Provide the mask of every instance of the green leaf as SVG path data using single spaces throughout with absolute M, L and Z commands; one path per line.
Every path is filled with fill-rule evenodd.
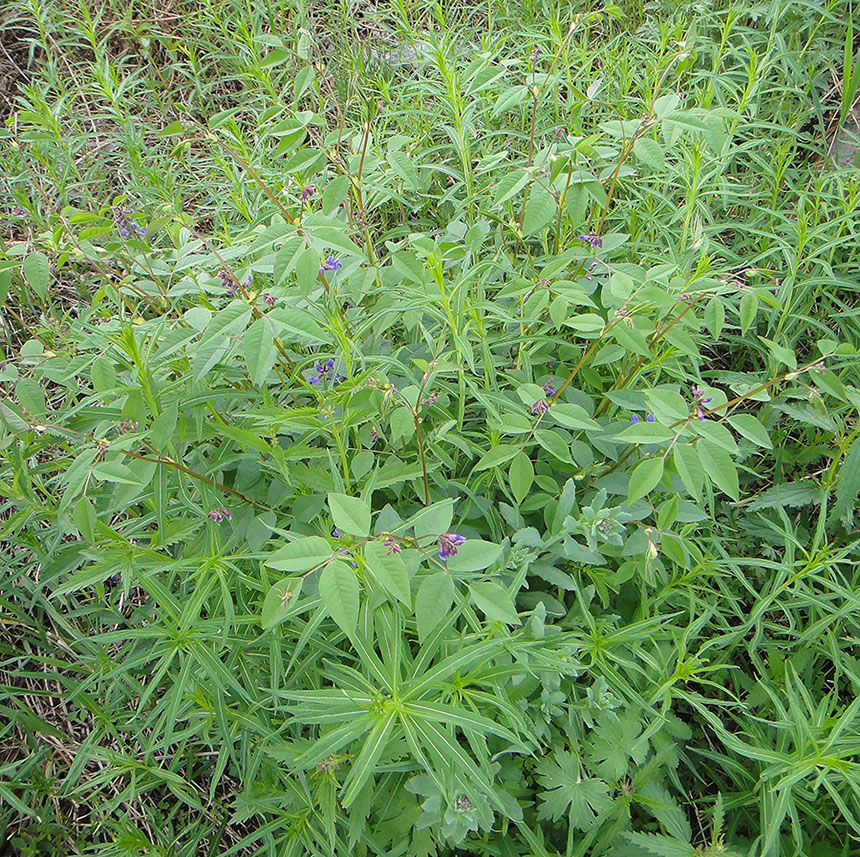
M 703 470 L 715 485 L 735 500 L 739 500 L 739 485 L 736 467 L 729 453 L 722 447 L 703 437 L 696 445 Z
M 253 322 L 246 332 L 243 340 L 244 358 L 252 383 L 259 386 L 263 383 L 275 364 L 277 354 L 274 344 L 274 336 L 271 323 L 267 318 L 263 317 Z
M 340 530 L 351 535 L 363 537 L 370 534 L 371 509 L 363 500 L 338 493 L 328 493 L 328 503 L 335 526 Z
M 673 460 L 684 485 L 691 496 L 698 499 L 701 495 L 704 477 L 701 467 L 701 463 L 695 448 L 689 444 L 676 444 L 673 450 Z
M 541 186 L 533 185 L 527 199 L 523 224 L 523 235 L 528 236 L 533 235 L 553 222 L 557 211 L 557 204 L 553 195 Z
M 331 337 L 313 318 L 307 311 L 292 308 L 288 309 L 280 309 L 271 311 L 267 316 L 277 328 L 277 335 L 284 337 L 291 343 L 307 344 L 311 345 L 326 344 L 331 341 Z
M 573 403 L 560 402 L 552 405 L 549 416 L 562 426 L 570 429 L 581 430 L 598 430 L 602 428 L 600 424 L 591 418 L 585 408 L 580 405 Z
M 470 585 L 470 594 L 477 607 L 483 612 L 489 621 L 518 625 L 521 623 L 510 595 L 502 586 L 493 581 L 476 581 Z
M 311 570 L 321 565 L 332 557 L 334 551 L 329 543 L 318 535 L 298 539 L 285 545 L 268 556 L 264 561 L 266 566 L 272 569 L 297 573 L 303 573 Z
M 615 436 L 615 440 L 631 443 L 647 444 L 652 443 L 661 443 L 672 439 L 675 435 L 674 431 L 659 423 L 643 421 L 637 424 L 631 425 Z
M 759 301 L 757 296 L 747 291 L 742 298 L 739 307 L 739 318 L 741 326 L 741 332 L 744 336 L 750 327 L 756 315 Z
M 261 623 L 264 630 L 270 629 L 284 620 L 293 606 L 302 586 L 303 577 L 287 578 L 274 584 L 269 590 L 264 601 L 261 613 Z
M 540 429 L 535 431 L 534 436 L 535 440 L 548 452 L 556 458 L 561 461 L 568 464 L 573 464 L 568 445 L 564 440 L 557 432 L 550 430 L 542 430 Z
M 388 161 L 393 171 L 398 177 L 404 181 L 405 188 L 412 191 L 417 190 L 420 186 L 417 171 L 414 164 L 409 156 L 401 150 L 395 150 L 388 153 Z
M 319 280 L 320 272 L 320 255 L 316 249 L 308 247 L 299 254 L 296 260 L 295 267 L 296 277 L 301 293 L 306 296 L 320 286 Z M 288 322 L 288 318 L 283 318 L 284 323 Z M 283 314 L 278 313 L 279 321 Z
M 319 581 L 319 590 L 322 601 L 331 616 L 337 624 L 345 633 L 350 634 L 355 630 L 358 621 L 359 603 L 359 586 L 357 578 L 352 568 L 337 560 L 329 563 L 322 571 Z
M 737 414 L 727 419 L 729 424 L 740 434 L 760 446 L 768 449 L 772 449 L 772 444 L 765 428 L 755 416 L 747 414 Z
M 526 453 L 519 451 L 512 460 L 509 470 L 508 477 L 511 490 L 517 502 L 521 504 L 528 494 L 534 481 L 534 468 L 530 459 Z
M 29 254 L 23 262 L 23 274 L 27 283 L 34 291 L 41 300 L 46 300 L 50 278 L 50 264 L 46 255 L 40 251 Z
M 505 173 L 496 185 L 494 198 L 493 202 L 495 206 L 499 206 L 516 195 L 524 188 L 528 181 L 529 177 L 527 172 L 521 169 L 517 169 Z
M 860 492 L 860 438 L 856 438 L 853 442 L 840 467 L 836 489 L 836 500 L 831 513 L 835 519 L 848 519 Z
M 93 475 L 98 479 L 114 483 L 125 484 L 139 486 L 141 483 L 137 473 L 127 466 L 115 460 L 111 460 L 98 463 L 93 470 Z
M 630 842 L 659 857 L 695 857 L 699 852 L 691 845 L 682 841 L 658 834 L 629 832 L 621 834 Z
M 474 467 L 474 472 L 477 472 L 504 464 L 509 461 L 517 455 L 519 451 L 519 447 L 509 444 L 501 444 L 487 451 L 479 460 Z
M 453 516 L 453 500 L 445 499 L 420 510 L 406 522 L 406 526 L 413 526 L 416 538 L 421 538 L 430 535 L 436 535 L 444 533 L 449 530 Z
M 448 571 L 461 572 L 473 572 L 485 569 L 494 563 L 499 557 L 502 551 L 501 545 L 477 539 L 467 539 L 465 543 L 457 547 L 457 553 L 449 558 L 447 565 Z
M 399 600 L 411 609 L 411 592 L 409 574 L 403 559 L 398 553 L 388 553 L 388 548 L 380 541 L 373 541 L 366 545 L 364 557 L 373 575 L 390 595 Z
M 455 599 L 454 585 L 449 574 L 445 572 L 438 572 L 424 577 L 418 589 L 415 601 L 415 609 L 419 639 L 423 642 L 437 626 L 442 621 L 448 616 Z
M 659 483 L 663 475 L 664 463 L 662 456 L 658 456 L 653 458 L 642 460 L 631 473 L 628 491 L 628 503 L 631 504 L 645 496 Z
M 665 168 L 665 157 L 662 148 L 658 142 L 652 138 L 642 137 L 635 141 L 633 148 L 633 154 L 639 161 L 656 170 L 661 170 Z
M 46 416 L 46 404 L 45 395 L 39 383 L 34 378 L 24 377 L 17 382 L 15 389 L 17 398 L 21 406 L 31 415 L 38 418 L 42 418 Z

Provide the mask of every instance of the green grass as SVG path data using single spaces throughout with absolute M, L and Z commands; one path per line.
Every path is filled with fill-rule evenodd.
M 16 855 L 358 855 L 847 857 L 860 851 L 860 623 L 855 510 L 860 488 L 859 170 L 835 167 L 826 155 L 856 96 L 858 64 L 850 2 L 522 4 L 152 2 L 92 4 L 15 2 L 2 13 L 0 168 L 6 204 L 0 212 L 0 545 L 0 837 Z M 467 539 L 445 563 L 436 538 L 454 531 Z M 379 58 L 410 45 L 420 62 Z M 343 266 L 317 273 L 330 254 Z

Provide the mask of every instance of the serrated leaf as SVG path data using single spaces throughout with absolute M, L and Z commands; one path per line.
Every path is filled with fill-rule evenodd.
M 324 605 L 332 618 L 343 631 L 348 634 L 353 633 L 357 625 L 359 608 L 359 586 L 357 578 L 352 568 L 340 561 L 332 561 L 324 568 L 319 578 L 319 591 Z
M 454 602 L 455 596 L 454 585 L 449 574 L 445 572 L 438 572 L 423 578 L 416 595 L 415 606 L 418 634 L 421 641 L 427 638 L 436 626 L 447 617 Z
M 658 834 L 630 832 L 625 832 L 621 834 L 629 841 L 650 853 L 654 854 L 658 857 L 695 857 L 699 852 L 691 845 L 682 841 Z
M 328 493 L 328 502 L 334 524 L 340 530 L 351 535 L 364 537 L 370 534 L 371 508 L 362 499 L 336 493 Z
M 470 585 L 470 594 L 477 607 L 483 612 L 489 621 L 500 622 L 517 625 L 521 623 L 512 599 L 506 590 L 500 585 L 493 581 L 476 581 Z
M 312 570 L 331 558 L 334 552 L 330 544 L 320 536 L 311 536 L 298 539 L 285 545 L 268 556 L 264 561 L 266 566 L 272 569 L 297 573 L 302 573 Z

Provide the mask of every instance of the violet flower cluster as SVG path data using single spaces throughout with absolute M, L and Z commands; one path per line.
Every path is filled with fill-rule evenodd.
M 630 418 L 630 422 L 635 425 L 641 422 L 639 415 L 633 414 Z M 656 417 L 654 413 L 649 413 L 646 417 L 646 422 L 652 423 L 656 421 Z
M 597 234 L 592 232 L 590 233 L 584 233 L 577 236 L 578 240 L 588 244 L 593 248 L 603 248 L 603 243 L 602 238 Z
M 147 230 L 136 222 L 131 216 L 136 212 L 132 209 L 116 208 L 114 211 L 114 220 L 116 225 L 119 229 L 119 233 L 122 238 L 127 238 L 133 233 L 141 237 L 147 235 Z
M 217 523 L 221 523 L 224 520 L 232 520 L 232 515 L 226 508 L 222 507 L 213 510 L 208 513 L 209 518 Z
M 694 402 L 693 402 L 697 417 L 702 422 L 706 421 L 706 417 L 702 406 L 713 401 L 713 397 L 705 397 L 705 391 L 694 384 L 691 389 Z
M 316 361 L 315 368 L 315 372 L 308 379 L 308 384 L 315 385 L 328 381 L 332 381 L 338 383 L 346 379 L 344 375 L 334 372 L 335 363 L 334 359 L 329 358 L 325 364 Z
M 336 271 L 342 268 L 342 263 L 339 259 L 332 255 L 329 255 L 320 268 L 320 274 L 330 271 Z
M 437 541 L 440 559 L 444 562 L 448 561 L 450 557 L 458 553 L 458 547 L 464 544 L 466 540 L 464 536 L 454 533 L 447 533 L 438 536 Z

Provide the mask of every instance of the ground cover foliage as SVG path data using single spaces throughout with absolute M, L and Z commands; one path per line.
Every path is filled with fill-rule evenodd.
M 0 485 L 4 566 L 0 594 L 0 828 L 12 853 L 351 855 L 664 855 L 850 855 L 860 850 L 856 504 L 859 489 L 858 171 L 827 160 L 832 135 L 849 118 L 858 83 L 850 2 L 512 4 L 159 2 L 80 4 L 30 0 L 3 10 L 3 177 Z

